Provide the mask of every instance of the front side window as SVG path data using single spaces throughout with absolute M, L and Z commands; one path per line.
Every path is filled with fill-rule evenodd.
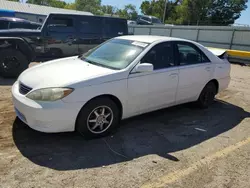
M 209 60 L 202 51 L 198 49 L 198 48 L 191 44 L 187 43 L 177 43 L 177 47 L 178 53 L 179 63 L 181 66 L 184 65 L 189 65 L 202 63 L 209 62 Z
M 130 40 L 118 39 L 112 39 L 84 54 L 80 57 L 82 60 L 96 65 L 105 67 L 113 69 L 122 69 L 126 67 L 144 50 L 148 44 L 146 43 L 139 42 Z
M 158 44 L 155 46 L 142 58 L 141 63 L 149 63 L 153 64 L 154 68 L 154 70 L 162 69 L 174 66 L 175 64 L 174 65 L 173 47 L 171 43 L 169 42 L 166 42 Z

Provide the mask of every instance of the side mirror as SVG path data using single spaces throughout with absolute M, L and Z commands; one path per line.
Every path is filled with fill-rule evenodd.
M 151 72 L 152 72 L 154 68 L 152 64 L 148 63 L 140 63 L 142 64 L 138 64 L 134 69 L 132 72 L 135 73 Z

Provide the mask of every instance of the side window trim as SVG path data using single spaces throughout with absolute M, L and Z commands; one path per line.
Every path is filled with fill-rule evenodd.
M 208 63 L 211 63 L 210 59 L 206 56 L 207 55 L 203 53 L 201 49 L 200 49 L 195 45 L 189 42 L 183 41 L 173 41 L 174 44 L 175 56 L 176 65 L 180 67 L 180 66 L 184 66 L 197 65 Z M 178 46 L 176 45 L 180 44 L 187 45 L 192 47 L 197 51 L 200 53 L 202 60 L 204 56 L 208 61 L 202 62 L 196 64 L 192 64 L 180 65 L 179 55 Z

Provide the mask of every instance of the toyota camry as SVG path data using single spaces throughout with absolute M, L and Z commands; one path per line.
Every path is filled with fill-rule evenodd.
M 216 94 L 228 87 L 230 79 L 230 65 L 228 61 L 222 57 L 215 56 L 210 50 L 195 42 L 183 39 L 158 36 L 142 36 L 123 36 L 111 39 L 82 55 L 49 61 L 30 68 L 22 73 L 12 87 L 13 102 L 17 116 L 30 127 L 36 130 L 44 132 L 63 132 L 76 130 L 87 137 L 98 137 L 103 136 L 109 133 L 119 124 L 120 120 L 144 113 L 180 104 L 195 101 L 200 107 L 205 108 L 212 104 Z

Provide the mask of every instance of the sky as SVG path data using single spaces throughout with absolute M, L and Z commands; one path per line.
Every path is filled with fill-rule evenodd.
M 110 5 L 114 6 L 118 8 L 122 8 L 127 4 L 131 4 L 135 5 L 139 13 L 140 13 L 140 6 L 143 0 L 102 0 L 102 4 L 105 5 Z M 246 24 L 250 25 L 250 2 L 249 0 L 247 4 L 248 6 L 247 10 L 243 11 L 240 18 L 237 21 L 236 19 L 236 23 L 241 24 Z M 72 2 L 75 0 L 66 0 L 66 2 Z
M 247 4 L 248 8 L 246 10 L 241 13 L 241 17 L 238 19 L 237 19 L 235 23 L 243 24 L 247 24 L 250 25 L 250 2 L 249 0 Z

